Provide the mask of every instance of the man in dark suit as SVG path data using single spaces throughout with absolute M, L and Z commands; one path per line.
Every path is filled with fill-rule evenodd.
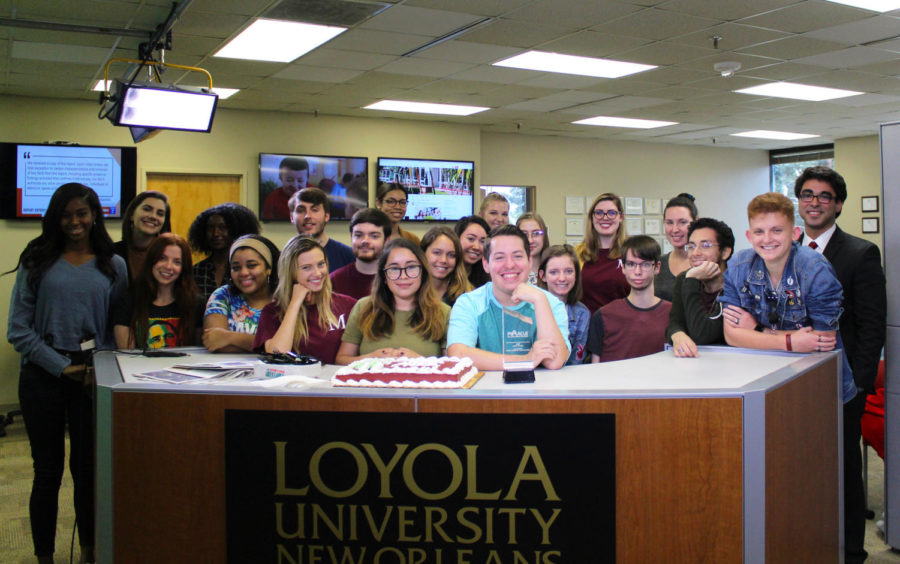
M 842 176 L 830 168 L 818 166 L 805 169 L 795 182 L 795 195 L 799 201 L 799 213 L 806 225 L 799 243 L 813 248 L 824 255 L 831 263 L 843 288 L 843 312 L 839 324 L 839 332 L 853 372 L 855 381 L 860 391 L 854 399 L 844 405 L 845 561 L 851 563 L 863 562 L 867 556 L 864 545 L 866 511 L 862 478 L 860 439 L 861 434 L 860 421 L 865 405 L 866 392 L 872 392 L 886 333 L 886 290 L 880 252 L 877 246 L 868 241 L 843 232 L 835 223 L 847 196 L 846 184 Z

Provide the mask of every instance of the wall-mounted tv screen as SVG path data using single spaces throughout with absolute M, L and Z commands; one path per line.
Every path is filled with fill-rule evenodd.
M 105 217 L 119 218 L 135 195 L 136 185 L 136 147 L 119 147 L 10 143 L 0 143 L 0 219 L 42 219 L 53 194 L 58 187 L 66 183 L 77 182 L 92 188 L 98 195 Z
M 398 182 L 406 188 L 408 201 L 406 221 L 455 221 L 473 213 L 474 192 L 474 162 L 468 161 L 391 158 L 378 157 L 377 176 L 379 183 Z
M 297 190 L 308 187 L 319 187 L 328 195 L 330 206 L 330 221 L 349 220 L 355 211 L 368 206 L 368 158 L 360 157 L 260 153 L 259 206 L 261 220 L 290 220 L 288 201 Z

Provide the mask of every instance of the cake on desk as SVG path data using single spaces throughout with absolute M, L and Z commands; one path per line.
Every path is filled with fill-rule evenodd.
M 336 386 L 384 387 L 409 388 L 460 388 L 465 386 L 479 373 L 470 358 L 442 357 L 398 357 L 394 358 L 366 358 L 355 361 L 337 370 L 331 382 Z

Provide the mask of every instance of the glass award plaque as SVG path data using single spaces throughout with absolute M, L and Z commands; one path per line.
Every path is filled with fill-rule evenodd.
M 533 343 L 533 321 L 531 317 L 523 315 L 513 310 L 503 307 L 501 314 L 501 324 L 503 340 L 503 378 L 505 383 L 531 383 L 535 381 L 534 368 L 530 353 Z M 520 358 L 524 355 L 525 359 Z

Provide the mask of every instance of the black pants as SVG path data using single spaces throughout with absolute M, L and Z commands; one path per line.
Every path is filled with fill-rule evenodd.
M 864 542 L 866 522 L 866 507 L 862 471 L 861 436 L 861 418 L 866 404 L 866 394 L 862 392 L 843 406 L 844 458 L 845 560 L 846 564 L 862 563 L 868 556 L 864 548 Z
M 94 499 L 93 420 L 92 401 L 89 389 L 82 384 L 63 377 L 55 377 L 33 364 L 27 364 L 21 369 L 19 385 L 19 399 L 33 459 L 34 477 L 29 507 L 35 556 L 48 556 L 54 554 L 59 490 L 65 465 L 65 434 L 67 425 L 70 437 L 70 456 L 69 467 L 74 483 L 74 504 L 81 546 L 94 546 Z

